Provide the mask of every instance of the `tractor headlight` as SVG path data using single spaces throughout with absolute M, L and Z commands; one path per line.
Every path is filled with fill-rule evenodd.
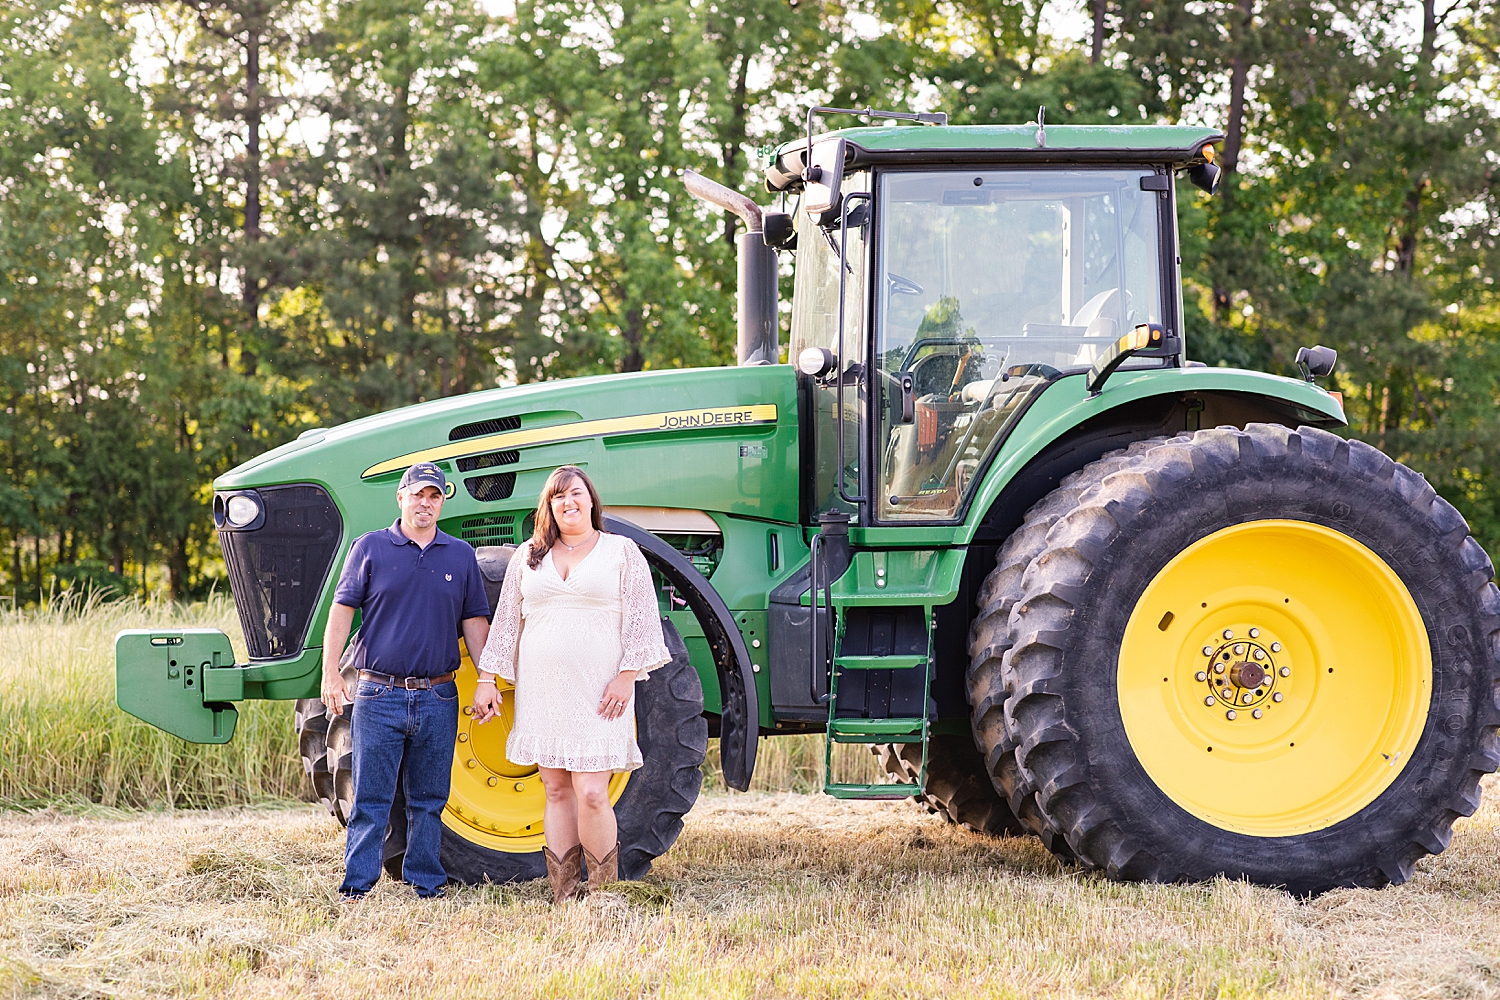
M 803 374 L 819 379 L 837 366 L 837 358 L 832 352 L 824 348 L 810 347 L 800 352 L 797 358 L 797 367 Z
M 255 497 L 244 494 L 237 494 L 229 497 L 225 504 L 225 518 L 231 527 L 242 528 L 251 524 L 259 517 L 261 510 L 260 506 Z

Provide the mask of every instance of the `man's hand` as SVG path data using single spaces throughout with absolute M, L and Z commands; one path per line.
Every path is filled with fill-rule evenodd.
M 332 715 L 336 716 L 342 714 L 345 706 L 352 703 L 353 699 L 348 690 L 341 673 L 336 669 L 331 673 L 325 668 L 323 675 L 321 690 L 321 699 Z
M 333 715 L 341 715 L 345 706 L 353 702 L 353 696 L 344 682 L 341 671 L 340 660 L 350 635 L 355 608 L 336 603 L 331 606 L 324 635 L 323 666 L 323 676 L 321 688 L 321 700 Z
M 634 692 L 634 686 L 638 672 L 632 669 L 620 672 L 608 683 L 596 714 L 607 720 L 614 720 L 623 715 Z
M 474 718 L 475 722 L 482 725 L 499 714 L 502 701 L 502 697 L 494 683 L 479 683 L 476 688 L 473 702 Z

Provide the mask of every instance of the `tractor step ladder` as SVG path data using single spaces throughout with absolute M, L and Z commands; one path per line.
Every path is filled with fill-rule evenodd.
M 931 727 L 930 716 L 877 718 L 837 718 L 839 673 L 847 670 L 902 669 L 925 666 L 922 703 L 926 711 L 930 703 L 933 668 L 933 622 L 930 610 L 925 617 L 927 632 L 927 654 L 835 656 L 829 682 L 829 717 L 825 750 L 824 793 L 840 799 L 901 799 L 922 794 L 925 788 Z M 854 783 L 833 781 L 833 746 L 840 743 L 873 745 L 887 743 L 921 743 L 922 757 L 917 783 Z

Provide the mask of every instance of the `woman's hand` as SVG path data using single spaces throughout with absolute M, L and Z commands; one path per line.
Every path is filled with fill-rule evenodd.
M 492 681 L 479 683 L 476 687 L 473 704 L 473 716 L 476 723 L 483 724 L 499 714 L 502 698 L 496 686 Z
M 632 697 L 637 674 L 635 670 L 620 671 L 609 683 L 602 697 L 597 713 L 600 717 L 611 721 L 623 715 Z

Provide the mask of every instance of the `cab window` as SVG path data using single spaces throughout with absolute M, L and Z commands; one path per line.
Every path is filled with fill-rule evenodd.
M 991 454 L 1031 399 L 1062 371 L 1088 368 L 1104 347 L 1137 324 L 1163 321 L 1158 198 L 1140 187 L 1144 169 L 892 172 L 880 183 L 876 299 L 877 347 L 874 363 L 879 473 L 878 519 L 886 521 L 954 520 Z M 1133 366 L 1166 364 L 1164 357 L 1133 360 Z

